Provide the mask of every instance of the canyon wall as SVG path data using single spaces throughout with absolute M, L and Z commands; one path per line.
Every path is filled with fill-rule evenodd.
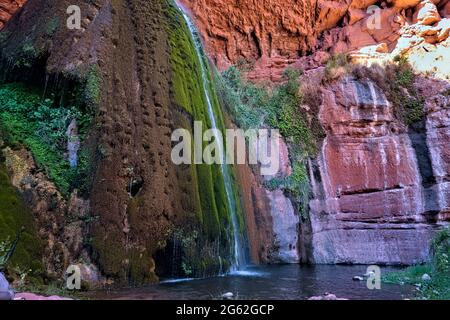
M 427 46 L 427 55 L 420 54 L 420 47 L 424 44 L 435 44 L 447 39 L 449 30 L 449 20 L 444 18 L 450 15 L 450 5 L 448 0 L 405 1 L 359 0 L 316 0 L 300 1 L 290 0 L 281 2 L 274 0 L 258 1 L 254 0 L 230 1 L 180 0 L 191 12 L 200 30 L 208 53 L 221 71 L 230 66 L 245 62 L 253 65 L 253 69 L 246 75 L 250 80 L 264 82 L 269 80 L 277 82 L 281 80 L 284 69 L 288 66 L 310 69 L 322 65 L 331 54 L 341 52 L 349 52 L 366 46 L 384 44 L 391 51 L 398 45 L 398 51 L 405 53 L 413 46 L 419 49 L 418 67 L 421 59 L 426 59 L 433 64 L 437 63 L 431 56 L 443 56 L 441 50 L 448 50 L 448 44 L 443 47 Z M 445 64 L 439 64 L 439 68 L 449 69 Z M 411 30 L 404 30 L 415 24 Z
M 196 277 L 217 273 L 222 266 L 222 258 L 229 255 L 229 224 L 221 179 L 217 168 L 175 166 L 170 159 L 172 130 L 180 127 L 191 130 L 194 119 L 204 119 L 204 101 L 200 101 L 198 62 L 182 21 L 164 1 L 123 0 L 70 1 L 29 0 L 26 6 L 8 22 L 2 37 L 1 56 L 5 73 L 26 80 L 29 70 L 11 70 L 10 62 L 22 59 L 24 44 L 31 44 L 45 61 L 32 61 L 41 71 L 39 83 L 44 87 L 45 77 L 82 79 L 94 64 L 100 69 L 102 94 L 97 112 L 95 129 L 89 139 L 96 149 L 94 180 L 88 202 L 93 221 L 90 226 L 89 253 L 104 275 L 134 284 L 156 281 L 156 273 L 175 275 L 197 268 Z M 254 262 L 373 263 L 399 264 L 421 262 L 428 258 L 429 241 L 437 229 L 450 219 L 449 95 L 447 82 L 423 79 L 415 85 L 428 97 L 424 103 L 426 119 L 418 128 L 409 129 L 395 119 L 391 103 L 379 87 L 369 80 L 345 77 L 317 88 L 323 96 L 319 118 L 326 135 L 316 159 L 311 159 L 310 176 L 313 198 L 310 203 L 310 222 L 302 221 L 293 202 L 281 190 L 268 191 L 263 186 L 263 179 L 248 167 L 237 168 L 249 234 L 251 256 Z M 432 56 L 428 67 L 443 80 L 448 65 L 449 1 L 421 1 L 319 0 L 297 1 L 255 0 L 227 1 L 183 0 L 196 22 L 209 55 L 220 70 L 241 62 L 253 66 L 246 76 L 251 81 L 269 83 L 278 82 L 287 66 L 318 72 L 332 53 L 354 51 L 355 61 L 366 62 L 390 59 L 395 55 L 411 53 L 419 68 L 423 57 Z M 69 235 L 62 229 L 43 229 L 44 236 L 55 237 L 57 245 L 67 236 L 75 241 L 60 250 L 63 258 L 59 271 L 80 257 L 72 254 L 79 249 L 79 229 L 73 226 L 75 235 Z M 77 2 L 83 10 L 82 30 L 73 31 L 58 27 L 53 35 L 48 32 L 48 23 L 58 17 L 60 27 L 66 16 L 66 7 Z M 382 28 L 377 31 L 365 28 L 370 17 L 365 9 L 376 2 L 382 9 Z M 0 1 L 1 27 L 10 17 L 18 1 Z M 48 194 L 33 201 L 43 207 L 36 213 L 45 223 L 48 212 Z M 282 155 L 285 165 L 279 175 L 285 178 L 289 173 L 288 147 Z M 47 242 L 46 251 L 55 243 Z M 57 218 L 67 211 L 60 209 Z
M 326 134 L 317 158 L 311 160 L 310 176 L 313 199 L 310 203 L 310 221 L 301 223 L 298 250 L 303 260 L 315 263 L 361 263 L 406 264 L 422 262 L 428 259 L 430 239 L 449 219 L 448 169 L 445 165 L 448 153 L 444 146 L 449 144 L 447 81 L 450 77 L 449 60 L 450 3 L 446 0 L 420 1 L 320 1 L 228 1 L 180 0 L 190 11 L 200 29 L 207 51 L 220 70 L 224 70 L 232 65 L 242 65 L 248 80 L 264 84 L 281 81 L 283 73 L 287 66 L 308 71 L 302 81 L 306 81 L 323 71 L 322 67 L 334 53 L 351 52 L 354 63 L 367 65 L 392 61 L 396 55 L 405 55 L 416 70 L 435 74 L 436 80 L 423 80 L 416 84 L 419 88 L 425 85 L 433 89 L 424 93 L 426 120 L 409 128 L 395 117 L 392 104 L 374 82 L 347 77 L 332 84 L 317 83 L 317 90 L 324 96 L 319 118 Z M 276 225 L 281 225 L 291 210 L 283 194 L 267 193 L 267 200 L 257 200 L 269 207 L 273 242 L 276 242 Z M 370 5 L 378 5 L 379 21 L 373 20 L 373 11 L 366 11 Z M 259 239 L 261 247 L 267 248 L 267 241 Z M 369 27 L 374 22 L 379 23 L 379 27 Z M 292 228 L 299 222 L 290 221 Z M 282 232 L 289 235 L 288 228 Z M 258 234 L 269 234 L 267 230 Z
M 446 146 L 450 140 L 448 122 L 450 99 L 446 93 L 450 87 L 449 83 L 424 80 L 429 89 L 425 104 L 426 114 L 426 128 L 422 131 L 407 130 L 394 116 L 392 105 L 374 82 L 347 77 L 323 89 L 324 101 L 319 115 L 327 134 L 318 158 L 313 166 L 311 175 L 314 197 L 310 204 L 311 210 L 310 214 L 313 238 L 312 242 L 313 252 L 312 260 L 316 263 L 352 263 L 411 264 L 425 262 L 429 256 L 429 245 L 435 231 L 449 220 L 450 202 L 448 168 L 442 167 L 442 160 L 448 156 Z

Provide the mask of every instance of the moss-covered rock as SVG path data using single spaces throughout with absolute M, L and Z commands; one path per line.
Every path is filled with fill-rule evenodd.
M 200 205 L 197 213 L 200 227 L 198 234 L 193 234 L 192 230 L 185 230 L 180 235 L 184 250 L 183 269 L 186 274 L 200 276 L 217 274 L 219 269 L 226 270 L 232 258 L 230 254 L 233 241 L 231 218 L 231 211 L 236 209 L 242 232 L 245 226 L 236 187 L 231 188 L 236 205 L 235 209 L 229 207 L 223 174 L 220 165 L 212 165 L 200 164 L 192 167 L 194 179 L 192 186 L 198 190 Z M 181 13 L 169 0 L 166 6 L 167 30 L 169 37 L 171 69 L 172 69 L 173 97 L 175 103 L 191 116 L 193 121 L 202 121 L 204 131 L 211 127 L 204 85 L 208 85 L 209 96 L 216 119 L 216 124 L 221 131 L 225 132 L 224 120 L 210 70 L 207 71 L 209 79 L 205 82 L 202 77 L 201 62 L 193 42 L 199 39 L 193 39 Z M 203 64 L 209 69 L 209 64 L 206 57 L 202 54 Z M 215 245 L 219 250 L 212 249 Z M 188 248 L 194 248 L 197 250 L 188 250 Z M 192 126 L 186 129 L 192 130 Z
M 10 273 L 15 273 L 20 272 L 26 274 L 35 280 L 43 277 L 42 255 L 43 251 L 42 242 L 38 236 L 33 217 L 17 190 L 11 185 L 5 163 L 0 162 L 0 242 L 6 242 L 11 244 L 22 229 L 24 230 L 21 236 L 15 251 L 10 261 L 8 262 L 7 267 Z

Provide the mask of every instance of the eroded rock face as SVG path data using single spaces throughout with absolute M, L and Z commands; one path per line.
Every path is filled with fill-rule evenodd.
M 239 182 L 242 192 L 242 196 L 246 217 L 248 240 L 251 258 L 251 263 L 298 263 L 300 259 L 299 248 L 299 217 L 294 208 L 292 201 L 285 195 L 281 189 L 271 190 L 266 189 L 263 182 L 268 181 L 273 178 L 286 178 L 291 174 L 292 170 L 290 163 L 288 147 L 284 141 L 280 138 L 279 157 L 280 170 L 273 176 L 261 176 L 256 168 L 251 169 L 248 165 L 238 165 L 238 172 Z
M 190 10 L 203 37 L 207 50 L 213 58 L 220 69 L 224 69 L 233 64 L 237 63 L 239 59 L 256 60 L 264 56 L 282 56 L 286 58 L 297 58 L 300 52 L 304 54 L 313 43 L 314 39 L 308 36 L 313 34 L 315 21 L 317 0 L 298 1 L 256 0 L 233 1 L 215 0 L 211 1 L 201 0 L 188 1 L 184 0 L 181 3 Z M 323 25 L 326 25 L 325 15 L 334 7 L 324 5 L 322 17 Z M 332 3 L 332 1 L 323 1 L 323 3 Z M 342 4 L 346 1 L 337 1 Z
M 0 3 L 0 30 L 2 29 L 4 25 L 11 17 L 15 12 L 25 4 L 27 0 L 1 0 Z
M 248 0 L 238 2 L 217 0 L 212 1 L 198 0 L 180 0 L 190 11 L 198 27 L 209 55 L 221 70 L 245 60 L 250 61 L 254 64 L 254 68 L 248 75 L 249 80 L 262 82 L 269 80 L 277 82 L 281 80 L 282 71 L 288 66 L 305 69 L 316 68 L 322 64 L 324 53 L 350 52 L 364 47 L 385 43 L 390 52 L 396 47 L 398 39 L 408 32 L 408 28 L 419 20 L 420 25 L 434 27 L 442 19 L 447 17 L 449 6 L 445 0 L 398 0 L 385 2 L 374 0 L 339 0 L 335 1 L 311 0 L 298 2 L 292 0 L 280 2 L 273 0 L 258 1 Z M 449 35 L 444 31 L 433 43 L 444 41 Z M 410 36 L 405 36 L 403 41 L 418 41 Z M 379 6 L 377 10 L 367 8 L 373 5 Z
M 392 107 L 378 87 L 368 80 L 358 80 L 348 77 L 323 89 L 324 99 L 320 118 L 327 135 L 314 170 L 318 173 L 312 176 L 314 199 L 310 202 L 311 212 L 313 259 L 315 263 L 350 263 L 411 264 L 426 261 L 429 256 L 429 242 L 437 228 L 448 220 L 449 198 L 447 178 L 450 170 L 443 164 L 448 152 L 442 145 L 448 145 L 448 98 L 436 91 L 434 97 L 427 100 L 428 109 L 426 133 L 420 134 L 409 131 L 394 118 Z M 433 167 L 433 173 L 426 170 Z
M 86 221 L 89 211 L 89 201 L 79 198 L 74 191 L 69 200 L 65 200 L 54 185 L 43 172 L 38 170 L 30 153 L 26 149 L 13 150 L 8 147 L 2 150 L 12 183 L 20 192 L 31 209 L 36 222 L 39 237 L 44 241 L 43 264 L 49 277 L 59 279 L 63 277 L 68 266 L 79 259 L 90 260 L 87 254 L 83 249 L 83 242 L 86 237 Z

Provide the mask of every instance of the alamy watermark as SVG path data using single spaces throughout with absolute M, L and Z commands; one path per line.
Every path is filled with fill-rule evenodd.
M 380 290 L 381 288 L 381 268 L 378 266 L 374 265 L 370 265 L 367 269 L 366 276 L 367 274 L 367 280 L 366 284 L 368 289 L 371 290 L 376 290 L 374 289 Z
M 81 288 L 81 271 L 79 266 L 75 265 L 70 265 L 66 271 L 66 288 L 69 290 L 80 290 Z
M 70 5 L 67 9 L 66 11 L 69 16 L 67 19 L 67 23 L 66 24 L 68 29 L 71 30 L 80 30 L 81 28 L 81 10 L 79 6 L 75 5 Z
M 259 164 L 261 168 L 261 175 L 270 176 L 277 174 L 280 167 L 280 141 L 281 137 L 279 131 L 274 129 L 250 129 L 244 132 L 242 129 L 227 129 L 224 135 L 219 129 L 213 129 L 203 130 L 203 126 L 201 121 L 195 121 L 193 137 L 189 130 L 185 129 L 178 129 L 173 132 L 172 137 L 172 142 L 176 143 L 172 150 L 171 156 L 173 163 L 177 165 L 188 164 L 246 164 L 255 165 Z

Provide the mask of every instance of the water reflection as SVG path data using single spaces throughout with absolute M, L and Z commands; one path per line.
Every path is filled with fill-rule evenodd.
M 297 300 L 328 293 L 332 293 L 341 298 L 354 299 L 400 299 L 412 297 L 414 290 L 409 286 L 382 284 L 381 290 L 368 290 L 365 281 L 352 281 L 353 276 L 366 274 L 367 266 L 337 266 L 333 265 L 309 266 L 285 265 L 283 266 L 269 266 L 253 267 L 243 272 L 236 274 L 212 278 L 196 280 L 190 279 L 171 279 L 164 281 L 158 285 L 150 286 L 143 288 L 96 292 L 93 297 L 100 299 L 142 299 L 147 300 L 151 299 L 174 300 L 207 299 L 219 299 L 224 292 L 232 292 L 236 298 L 246 299 Z M 387 267 L 382 269 L 382 273 L 396 270 L 395 268 Z

